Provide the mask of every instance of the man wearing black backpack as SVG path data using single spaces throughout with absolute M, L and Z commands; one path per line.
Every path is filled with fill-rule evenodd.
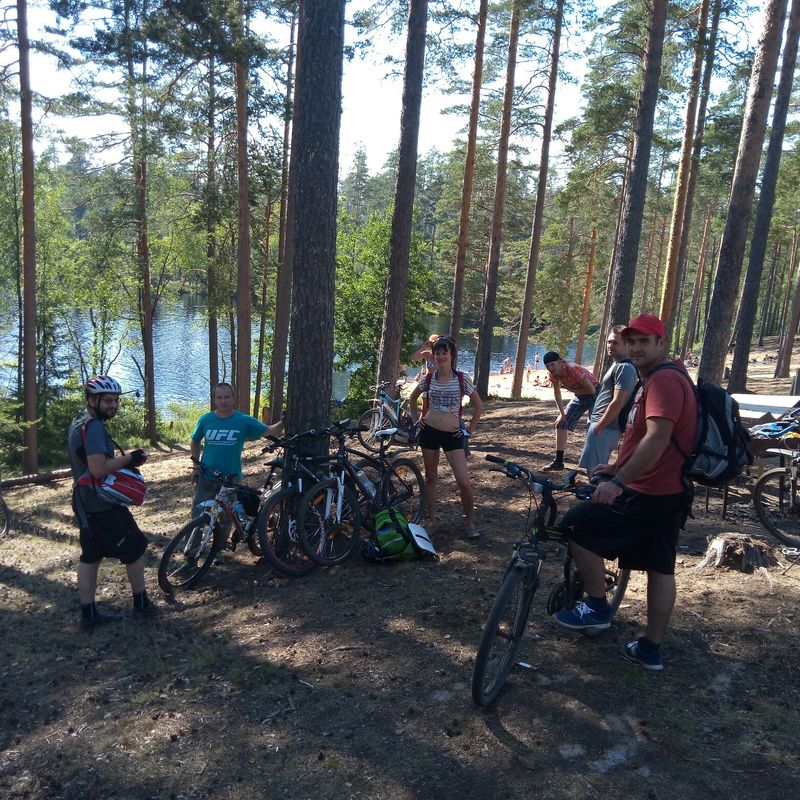
M 622 332 L 630 359 L 643 381 L 635 397 L 615 465 L 600 464 L 591 471 L 592 477 L 607 476 L 611 479 L 599 484 L 591 499 L 568 511 L 562 523 L 568 530 L 573 554 L 584 581 L 587 597 L 572 610 L 556 613 L 556 621 L 574 630 L 609 629 L 611 620 L 607 602 L 603 559 L 619 559 L 620 568 L 647 571 L 647 627 L 644 636 L 624 646 L 624 657 L 650 670 L 662 670 L 661 646 L 676 599 L 674 569 L 679 530 L 684 520 L 688 500 L 684 474 L 685 461 L 694 446 L 697 422 L 697 405 L 695 390 L 684 370 L 659 368 L 666 363 L 664 326 L 656 316 L 638 315 Z

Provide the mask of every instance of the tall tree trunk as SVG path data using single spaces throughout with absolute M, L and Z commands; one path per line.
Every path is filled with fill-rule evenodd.
M 591 235 L 591 241 L 589 257 L 581 316 L 576 347 L 575 362 L 580 364 L 582 360 L 586 329 L 588 324 L 588 318 L 590 303 L 596 248 L 597 230 L 593 227 Z
M 563 0 L 557 0 L 551 54 L 547 101 L 546 105 L 542 138 L 537 192 L 529 254 L 525 293 L 522 308 L 516 355 L 516 364 L 512 383 L 511 398 L 520 400 L 527 350 L 531 311 L 536 282 L 536 276 L 543 223 L 543 217 L 546 195 L 549 161 L 549 154 L 558 71 L 561 32 L 563 17 Z
M 623 219 L 612 278 L 613 285 L 609 317 L 611 321 L 627 320 L 630 316 L 633 289 L 645 201 L 654 119 L 662 62 L 667 4 L 667 0 L 653 0 L 652 12 L 644 61 L 643 77 L 638 104 L 632 165 L 624 199 Z M 603 372 L 609 360 L 607 354 L 603 361 Z
M 209 378 L 210 404 L 213 409 L 213 388 L 219 381 L 219 345 L 218 326 L 216 254 L 217 195 L 216 178 L 216 150 L 215 137 L 216 115 L 216 64 L 213 54 L 209 60 L 209 84 L 207 126 L 207 214 L 206 219 L 207 301 L 209 361 Z
M 291 302 L 294 241 L 290 233 L 294 226 L 295 186 L 297 142 L 297 125 L 299 111 L 297 85 L 293 78 L 293 57 L 299 72 L 301 55 L 298 47 L 295 56 L 294 43 L 296 18 L 293 13 L 291 25 L 284 110 L 284 125 L 281 203 L 278 251 L 278 265 L 276 279 L 276 305 L 270 373 L 270 393 L 269 402 L 273 423 L 279 419 L 283 408 L 285 377 Z M 303 17 L 303 4 L 301 0 L 298 13 L 301 26 Z M 290 129 L 291 133 L 291 163 L 289 159 Z
M 647 242 L 645 258 L 645 273 L 642 286 L 639 314 L 645 314 L 647 307 L 647 297 L 650 290 L 650 281 L 652 265 L 652 260 L 655 242 L 657 225 L 657 208 L 654 208 L 652 227 Z
M 17 0 L 17 20 L 19 65 L 22 163 L 22 247 L 23 269 L 23 408 L 25 424 L 24 436 L 23 471 L 27 474 L 38 473 L 38 442 L 36 421 L 38 417 L 36 382 L 36 332 L 37 328 L 35 227 L 33 127 L 32 122 L 32 94 L 30 82 L 29 45 L 27 22 L 27 0 Z
M 463 313 L 463 291 L 465 264 L 469 233 L 469 219 L 474 178 L 475 159 L 482 79 L 488 0 L 480 0 L 477 22 L 477 29 L 473 78 L 464 175 L 457 247 L 456 262 L 454 272 L 450 334 L 455 339 L 459 336 Z
M 344 36 L 345 0 L 305 0 L 298 39 L 302 59 L 298 61 L 298 102 L 301 110 L 297 122 L 297 147 L 292 156 L 296 163 L 296 202 L 294 228 L 290 234 L 294 245 L 291 329 L 294 337 L 303 346 L 291 347 L 288 380 L 288 432 L 295 433 L 310 428 L 324 428 L 329 419 L 332 382 L 338 164 Z M 327 440 L 309 444 L 309 451 L 327 451 Z
M 663 288 L 660 315 L 666 331 L 668 349 L 669 350 L 676 302 L 675 291 L 679 281 L 680 248 L 682 225 L 684 220 L 698 101 L 704 55 L 706 33 L 710 0 L 702 0 L 699 15 L 695 45 L 694 62 L 690 82 L 683 139 L 676 180 L 676 184 Z
M 686 333 L 682 349 L 682 357 L 686 357 L 687 353 L 694 347 L 695 332 L 697 325 L 697 317 L 705 273 L 705 265 L 710 226 L 713 215 L 713 207 L 709 205 L 705 221 L 701 242 L 696 275 L 686 326 Z
M 729 340 L 739 286 L 745 241 L 747 236 L 759 163 L 761 155 L 786 10 L 787 0 L 768 0 L 765 10 L 765 25 L 755 54 L 729 203 L 727 217 L 720 248 L 717 270 L 703 345 L 698 377 L 704 380 L 719 383 L 722 377 L 726 354 L 726 347 Z
M 776 373 L 781 364 L 780 354 L 783 350 L 787 332 L 786 323 L 792 301 L 792 289 L 794 285 L 796 273 L 800 273 L 798 270 L 798 251 L 800 248 L 800 231 L 795 230 L 793 237 L 791 254 L 788 266 L 785 286 L 782 300 L 779 305 L 780 313 L 777 329 L 780 335 L 778 348 L 779 356 L 778 365 L 776 368 Z
M 788 324 L 782 328 L 782 338 L 775 370 L 774 378 L 789 378 L 791 362 L 795 339 L 800 319 L 800 270 L 796 270 L 797 277 L 794 283 L 790 282 L 787 288 L 787 298 L 791 296 L 791 305 L 788 317 Z M 795 246 L 795 260 L 797 257 L 797 250 Z
M 504 214 L 507 173 L 508 144 L 510 135 L 512 106 L 520 19 L 520 0 L 514 0 L 509 36 L 508 57 L 497 162 L 495 192 L 490 238 L 490 247 L 486 270 L 485 284 L 475 361 L 475 387 L 481 396 L 486 396 L 488 392 L 491 350 L 495 313 L 503 218 Z
M 271 197 L 267 196 L 264 214 L 264 224 L 265 232 L 262 244 L 263 270 L 261 293 L 261 312 L 259 324 L 259 337 L 257 357 L 256 382 L 254 401 L 254 416 L 261 419 L 261 395 L 266 329 L 267 305 L 269 268 L 270 232 L 269 228 L 270 224 L 272 201 Z
M 705 290 L 704 309 L 702 316 L 702 333 L 705 334 L 711 299 L 711 292 L 716 273 L 717 264 L 712 257 L 712 261 L 708 270 Z M 715 238 L 709 251 L 713 256 L 717 251 L 717 243 Z
M 781 243 L 777 241 L 774 245 L 770 272 L 766 290 L 762 305 L 761 321 L 758 342 L 759 347 L 763 346 L 765 334 L 769 318 L 777 270 L 777 266 L 781 250 Z
M 235 67 L 237 149 L 237 197 L 238 215 L 237 268 L 237 358 L 236 364 L 238 409 L 248 415 L 250 410 L 252 309 L 251 286 L 251 247 L 248 168 L 248 98 L 249 58 L 243 45 L 246 32 L 246 22 L 244 0 L 238 0 L 236 28 L 241 52 L 237 53 Z
M 800 36 L 800 0 L 792 0 L 779 82 L 773 114 L 772 124 L 751 241 L 749 258 L 739 310 L 735 347 L 728 389 L 731 393 L 745 391 L 751 343 L 766 250 L 774 204 L 784 136 L 797 57 L 798 43 Z
M 379 351 L 378 382 L 394 381 L 399 370 L 400 356 L 408 279 L 414 193 L 415 189 L 418 143 L 423 81 L 428 0 L 410 0 L 401 116 L 398 164 L 390 242 L 389 271 L 384 302 L 384 313 Z

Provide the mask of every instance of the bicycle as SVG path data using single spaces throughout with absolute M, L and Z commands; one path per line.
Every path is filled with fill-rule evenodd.
M 235 481 L 234 476 L 208 470 L 200 464 L 201 470 L 220 485 L 215 497 L 201 502 L 202 513 L 184 526 L 166 546 L 160 562 L 158 572 L 159 587 L 167 594 L 173 594 L 176 590 L 193 588 L 208 570 L 219 552 L 226 546 L 228 535 L 223 526 L 224 517 L 233 523 L 233 532 L 230 537 L 230 549 L 235 550 L 239 542 L 245 542 L 253 555 L 260 556 L 264 554 L 256 538 L 255 523 L 263 494 L 268 491 L 277 461 L 273 462 L 262 492 Z
M 771 535 L 784 544 L 796 548 L 800 547 L 800 485 L 798 481 L 798 467 L 800 467 L 800 453 L 791 457 L 790 464 L 765 471 L 756 482 L 753 489 L 753 502 L 759 520 Z
M 562 581 L 551 590 L 546 607 L 547 614 L 554 615 L 557 611 L 571 609 L 583 597 L 583 582 L 574 564 L 565 533 L 556 523 L 557 507 L 554 492 L 570 492 L 584 500 L 596 487 L 576 487 L 574 481 L 577 471 L 569 471 L 564 483 L 556 484 L 546 478 L 537 476 L 524 467 L 496 456 L 487 455 L 485 459 L 503 467 L 494 469 L 513 479 L 520 479 L 529 491 L 532 504 L 537 493 L 542 496 L 533 519 L 522 538 L 517 542 L 485 625 L 476 656 L 471 688 L 473 701 L 480 707 L 489 707 L 498 696 L 514 663 L 515 656 L 525 630 L 533 598 L 539 584 L 541 568 L 546 556 L 544 544 L 550 541 L 566 546 Z M 606 591 L 612 616 L 618 610 L 628 584 L 630 571 L 619 569 L 615 561 L 606 561 Z
M 2 539 L 8 535 L 11 529 L 12 519 L 12 515 L 4 498 L 0 487 L 0 539 Z M 0 474 L 0 484 L 2 479 Z
M 284 448 L 284 455 L 281 464 L 281 480 L 264 498 L 259 509 L 256 524 L 258 538 L 264 557 L 276 570 L 289 577 L 300 577 L 313 570 L 317 563 L 306 554 L 299 541 L 297 521 L 299 502 L 307 483 L 316 484 L 328 471 L 333 459 L 330 454 L 319 456 L 301 456 L 295 450 L 295 446 L 303 439 L 321 438 L 328 435 L 326 431 L 317 431 L 313 429 L 279 439 L 270 438 L 279 446 Z
M 391 381 L 386 381 L 371 388 L 378 393 L 371 401 L 373 407 L 362 414 L 358 421 L 358 438 L 362 445 L 371 452 L 378 452 L 381 446 L 376 433 L 393 427 L 397 429 L 395 433 L 390 440 L 390 444 L 399 444 L 401 438 L 410 439 L 414 426 L 414 422 L 407 399 L 402 398 L 399 393 L 397 398 L 392 398 L 385 389 L 391 385 Z M 398 388 L 405 384 L 405 380 L 401 378 L 394 384 Z
M 300 544 L 307 555 L 321 565 L 332 566 L 343 562 L 349 558 L 357 547 L 363 518 L 372 521 L 379 510 L 387 507 L 396 508 L 411 522 L 420 522 L 424 511 L 424 485 L 421 473 L 414 462 L 406 458 L 387 459 L 386 450 L 396 431 L 394 427 L 374 432 L 379 444 L 379 454 L 376 458 L 346 446 L 347 438 L 361 433 L 360 426 L 351 429 L 349 420 L 344 420 L 325 431 L 337 439 L 338 445 L 330 475 L 306 490 L 300 500 L 297 521 Z M 360 460 L 354 464 L 350 456 L 357 456 Z

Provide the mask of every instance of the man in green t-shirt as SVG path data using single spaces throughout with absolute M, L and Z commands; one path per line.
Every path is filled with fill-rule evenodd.
M 268 435 L 279 435 L 283 429 L 283 420 L 269 427 L 258 420 L 235 409 L 233 389 L 229 383 L 220 383 L 214 387 L 213 396 L 214 410 L 200 417 L 191 436 L 191 454 L 193 461 L 192 479 L 196 486 L 193 499 L 192 516 L 196 517 L 200 514 L 199 503 L 214 497 L 219 489 L 219 482 L 211 476 L 218 471 L 239 480 L 242 472 L 241 457 L 245 441 L 255 440 Z M 204 469 L 199 469 L 198 460 Z

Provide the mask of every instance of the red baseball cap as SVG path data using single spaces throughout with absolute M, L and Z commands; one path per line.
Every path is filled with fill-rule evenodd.
M 661 338 L 665 338 L 665 330 L 662 321 L 657 317 L 653 315 L 642 314 L 631 320 L 621 333 L 623 337 L 632 333 L 650 334 L 654 334 Z

